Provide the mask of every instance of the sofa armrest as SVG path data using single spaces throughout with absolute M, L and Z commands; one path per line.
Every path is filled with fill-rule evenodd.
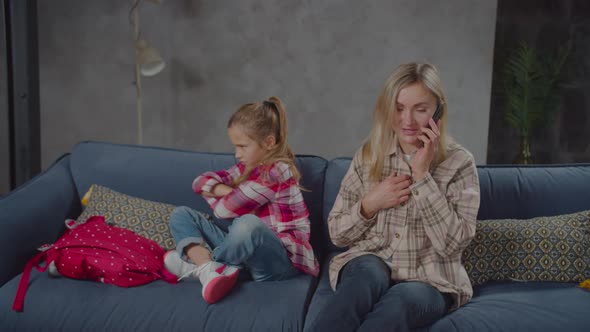
M 64 220 L 68 218 L 75 218 L 80 212 L 81 208 L 77 191 L 70 173 L 70 155 L 64 155 L 45 171 L 8 194 L 0 198 L 0 286 L 21 272 L 26 262 L 36 253 L 36 249 L 42 244 L 54 242 L 64 230 Z

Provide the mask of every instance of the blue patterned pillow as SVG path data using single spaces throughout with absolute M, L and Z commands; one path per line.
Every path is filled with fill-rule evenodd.
M 482 220 L 477 222 L 477 228 L 475 237 L 463 253 L 462 260 L 473 286 L 481 285 L 489 281 L 543 281 L 580 282 L 590 277 L 590 210 L 571 214 L 547 217 L 540 217 L 522 220 L 514 219 L 492 220 Z
M 85 222 L 90 216 L 97 215 L 105 216 L 105 222 L 130 230 L 146 238 L 153 240 L 166 250 L 170 250 L 175 249 L 176 244 L 169 228 L 169 221 L 170 215 L 175 208 L 174 205 L 151 201 L 123 194 L 106 187 L 94 184 L 91 187 L 82 202 L 86 204 L 86 208 L 78 218 L 77 222 Z M 210 215 L 203 213 L 207 219 L 212 220 Z

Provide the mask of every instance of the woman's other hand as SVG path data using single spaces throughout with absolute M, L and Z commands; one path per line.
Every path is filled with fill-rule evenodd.
M 392 174 L 369 190 L 369 191 L 363 198 L 361 202 L 361 213 L 365 218 L 369 219 L 373 218 L 376 213 L 381 210 L 391 208 L 399 205 L 405 202 L 409 199 L 410 193 L 409 187 L 412 183 L 410 177 L 406 175 L 397 176 L 394 171 Z

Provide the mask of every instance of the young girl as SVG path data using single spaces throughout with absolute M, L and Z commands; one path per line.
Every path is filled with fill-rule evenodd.
M 471 298 L 472 290 L 468 276 L 461 262 L 462 252 L 474 236 L 479 205 L 479 181 L 473 156 L 464 148 L 446 138 L 447 103 L 436 67 L 429 64 L 410 63 L 401 66 L 390 76 L 382 90 L 375 108 L 372 129 L 368 139 L 354 157 L 351 166 L 342 181 L 340 190 L 328 219 L 330 235 L 335 245 L 350 247 L 347 251 L 333 258 L 329 268 L 331 286 L 335 291 L 315 320 L 305 327 L 310 331 L 407 331 L 429 326 L 451 309 L 465 304 Z M 442 108 L 442 117 L 436 122 L 432 118 L 438 108 Z
M 170 220 L 171 231 L 177 244 L 177 251 L 168 252 L 164 260 L 167 269 L 182 279 L 187 276 L 198 278 L 202 284 L 202 293 L 206 302 L 214 303 L 220 300 L 231 290 L 238 276 L 237 266 L 243 265 L 247 268 L 255 281 L 282 280 L 295 276 L 300 271 L 317 277 L 319 266 L 309 242 L 310 232 L 309 213 L 298 185 L 301 176 L 294 164 L 294 156 L 287 141 L 287 121 L 283 104 L 276 96 L 261 103 L 251 103 L 241 106 L 230 118 L 227 126 L 229 138 L 235 148 L 235 156 L 239 163 L 226 170 L 204 173 L 195 179 L 192 186 L 195 192 L 205 197 L 218 218 L 234 219 L 227 233 L 206 219 L 198 212 L 186 207 L 178 207 L 172 214 Z

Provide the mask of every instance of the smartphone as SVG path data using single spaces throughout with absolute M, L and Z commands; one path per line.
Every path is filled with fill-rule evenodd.
M 437 108 L 432 117 L 433 121 L 436 123 L 441 117 L 442 116 L 443 108 L 441 103 L 438 103 L 438 104 Z M 430 128 L 430 124 L 428 127 Z

